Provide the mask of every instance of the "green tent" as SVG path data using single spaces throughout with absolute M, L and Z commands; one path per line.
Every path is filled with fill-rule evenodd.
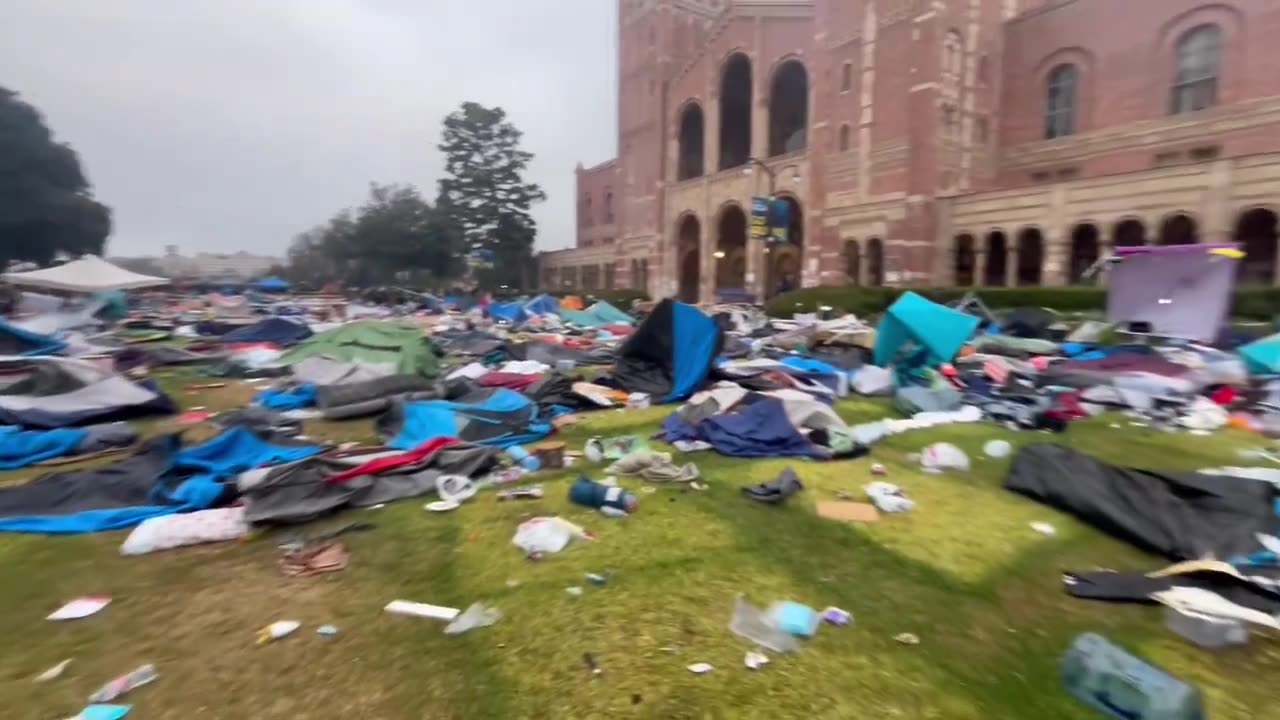
M 439 373 L 439 360 L 432 342 L 425 336 L 422 328 L 411 324 L 381 321 L 363 321 L 348 324 L 313 336 L 285 353 L 281 358 L 281 364 L 291 365 L 312 357 L 323 357 L 337 361 L 373 365 L 394 366 L 397 373 L 435 378 Z

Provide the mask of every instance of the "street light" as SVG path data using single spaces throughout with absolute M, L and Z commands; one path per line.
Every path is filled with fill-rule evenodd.
M 763 161 L 754 157 L 749 157 L 742 173 L 746 176 L 750 176 L 754 175 L 754 168 L 759 167 L 764 171 L 769 180 L 769 194 L 772 198 L 776 193 L 777 173 Z M 798 166 L 792 166 L 792 175 L 791 180 L 793 184 L 799 184 L 802 180 Z
M 723 259 L 726 255 L 725 251 L 721 250 L 717 250 L 713 253 L 713 257 L 717 259 Z

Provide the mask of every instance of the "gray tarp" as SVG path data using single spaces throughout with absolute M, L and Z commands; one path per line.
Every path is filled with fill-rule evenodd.
M 29 358 L 2 356 L 0 360 L 0 423 L 46 427 L 57 427 L 82 423 L 131 408 L 154 403 L 160 399 L 159 395 L 120 376 L 100 369 L 94 365 L 80 360 L 51 357 Z

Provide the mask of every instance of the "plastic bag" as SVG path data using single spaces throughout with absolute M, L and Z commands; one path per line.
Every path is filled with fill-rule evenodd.
M 249 526 L 245 519 L 245 507 L 209 509 L 185 514 L 177 514 L 151 518 L 144 521 L 133 530 L 121 546 L 121 554 L 127 556 L 138 555 L 195 544 L 230 541 L 242 538 L 248 534 Z
M 971 466 L 970 460 L 966 453 L 955 445 L 948 443 L 936 443 L 926 447 L 921 453 L 920 462 L 924 472 L 939 473 L 949 470 L 969 471 Z
M 512 542 L 528 554 L 545 554 L 558 553 L 568 545 L 574 535 L 572 525 L 555 517 L 537 517 L 520 524 L 514 536 Z
M 756 644 L 777 652 L 796 652 L 801 648 L 796 638 L 775 626 L 764 612 L 744 600 L 743 596 L 737 596 L 729 628 L 735 634 Z
M 445 627 L 444 633 L 450 635 L 461 634 L 475 628 L 486 627 L 496 624 L 502 617 L 501 611 L 477 602 L 470 606 Z

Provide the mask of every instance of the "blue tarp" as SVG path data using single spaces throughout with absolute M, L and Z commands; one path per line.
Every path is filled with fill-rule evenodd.
M 0 470 L 12 470 L 25 467 L 44 461 L 72 454 L 88 434 L 88 430 L 77 428 L 64 428 L 40 431 L 26 431 L 10 426 L 0 427 Z
M 724 342 L 723 332 L 717 323 L 695 307 L 667 299 L 661 302 L 621 347 L 615 365 L 613 380 L 617 386 L 629 392 L 643 392 L 660 402 L 671 402 L 685 399 L 703 385 Z
M 663 401 L 670 402 L 686 399 L 702 386 L 723 344 L 723 334 L 717 323 L 694 306 L 675 302 L 672 315 L 673 329 L 673 366 L 672 389 Z
M 308 408 L 316 405 L 317 387 L 309 382 L 295 387 L 281 390 L 267 389 L 260 392 L 255 396 L 254 403 L 262 407 L 281 411 Z
M 480 392 L 456 401 L 433 400 L 402 403 L 379 421 L 379 428 L 387 439 L 386 446 L 407 451 L 436 438 L 457 438 L 466 442 L 497 447 L 505 447 L 537 441 L 551 433 L 552 425 L 540 417 L 537 405 L 527 397 L 511 390 L 499 388 Z
M 28 357 L 58 354 L 66 347 L 66 343 L 54 337 L 21 329 L 0 320 L 0 355 L 4 355 Z
M 560 309 L 559 302 L 556 298 L 545 294 L 542 294 L 525 303 L 524 309 L 529 315 L 558 314 Z
M 282 347 L 289 347 L 309 338 L 315 333 L 305 324 L 278 317 L 269 317 L 253 325 L 241 328 L 228 333 L 221 338 L 222 342 L 235 343 L 272 343 Z
M 911 343 L 922 350 L 925 362 L 932 367 L 951 361 L 976 330 L 982 320 L 968 314 L 933 302 L 913 292 L 907 292 L 892 305 L 879 325 L 873 363 L 878 366 L 886 367 L 892 364 L 904 347 Z
M 256 283 L 255 288 L 259 291 L 276 293 L 281 292 L 286 292 L 291 288 L 288 282 L 280 278 L 272 276 L 263 279 Z
M 0 489 L 0 526 L 0 532 L 75 534 L 128 528 L 152 517 L 206 509 L 215 505 L 227 490 L 225 484 L 240 473 L 261 466 L 300 460 L 320 453 L 325 448 L 314 445 L 281 445 L 266 441 L 246 428 L 234 428 L 203 444 L 183 449 L 178 434 L 154 439 L 133 456 L 103 468 L 71 471 L 44 476 L 24 485 Z
M 781 399 L 759 396 L 749 403 L 735 408 L 733 412 L 716 414 L 694 425 L 684 422 L 677 411 L 664 420 L 662 439 L 668 442 L 679 440 L 700 440 L 710 443 L 717 452 L 727 456 L 755 458 L 770 457 L 811 457 L 824 459 L 828 456 L 823 449 L 813 443 L 790 422 Z
M 495 320 L 504 321 L 513 324 L 518 324 L 523 322 L 528 319 L 528 315 L 525 310 L 523 305 L 518 302 L 510 302 L 506 303 L 491 303 L 489 307 L 489 316 Z

